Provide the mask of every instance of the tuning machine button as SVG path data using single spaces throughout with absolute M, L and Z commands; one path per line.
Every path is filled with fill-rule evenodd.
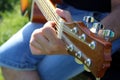
M 71 45 L 67 46 L 67 50 L 72 52 L 73 50 L 74 52 L 74 47 L 71 43 Z
M 84 62 L 89 68 L 91 65 L 91 59 L 87 58 Z
M 87 35 L 83 34 L 80 36 L 78 37 L 83 41 L 87 40 L 86 39 L 86 36 Z
M 105 28 L 104 27 L 101 23 L 97 22 L 99 23 L 93 23 L 93 27 L 89 30 L 92 32 L 98 34 L 98 31 Z
M 82 64 L 84 63 L 77 58 L 75 58 L 75 62 L 78 64 Z
M 89 46 L 91 49 L 95 49 L 96 45 L 95 41 L 92 41 L 89 45 Z
M 88 67 L 90 67 L 91 66 L 91 59 L 87 58 L 84 62 L 86 65 L 84 65 L 84 68 L 86 71 L 91 72 L 90 69 Z M 87 65 L 87 66 L 86 66 Z
M 94 22 L 94 18 L 91 16 L 84 16 L 83 19 L 83 21 L 85 21 L 86 26 L 89 28 L 92 26 L 89 24 Z
M 90 72 L 91 72 L 89 68 L 88 67 L 84 65 L 84 67 L 85 71 Z
M 107 29 L 102 31 L 102 35 L 105 39 L 106 40 L 108 41 L 109 39 L 114 37 L 115 35 L 115 33 L 111 30 Z
M 75 56 L 79 58 L 81 58 L 82 54 L 82 53 L 83 52 L 79 51 L 75 53 Z
M 73 27 L 75 28 L 71 29 L 72 32 L 76 34 L 78 33 L 78 28 L 77 27 Z
M 84 21 L 88 23 L 90 23 L 94 22 L 94 17 L 90 16 L 84 16 L 83 18 L 83 22 Z

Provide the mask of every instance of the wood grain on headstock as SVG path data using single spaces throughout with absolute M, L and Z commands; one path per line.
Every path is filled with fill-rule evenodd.
M 83 54 L 82 55 L 84 54 L 84 56 L 83 56 L 80 58 L 78 58 L 75 54 L 76 52 L 75 51 L 71 52 L 69 51 L 70 54 L 74 56 L 78 59 L 82 61 L 84 65 L 85 64 L 87 66 L 96 77 L 102 77 L 107 69 L 109 66 L 110 68 L 110 63 L 112 59 L 111 58 L 111 43 L 106 41 L 101 38 L 97 36 L 91 32 L 90 31 L 84 24 L 85 23 L 80 22 L 76 23 L 66 24 L 72 29 L 74 27 L 78 27 L 79 31 L 77 34 L 81 35 L 84 34 L 86 35 L 86 40 L 83 42 L 73 38 L 72 36 L 69 36 L 69 34 L 65 33 L 67 37 L 71 40 L 74 45 L 80 49 Z M 95 41 L 96 46 L 95 49 L 91 49 L 89 46 L 84 43 L 84 42 L 91 43 L 93 41 Z M 91 64 L 92 65 L 88 66 L 84 63 L 85 60 L 86 59 L 89 58 L 91 59 Z M 85 55 L 85 58 L 84 57 Z

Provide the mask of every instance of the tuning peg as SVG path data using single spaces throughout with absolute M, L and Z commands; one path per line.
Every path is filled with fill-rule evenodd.
M 97 22 L 99 23 L 93 23 L 93 27 L 89 30 L 92 32 L 98 34 L 98 31 L 105 28 L 104 27 L 101 23 Z
M 75 53 L 75 56 L 79 58 L 81 58 L 82 54 L 82 53 L 83 52 L 79 51 Z
M 87 58 L 84 62 L 89 68 L 91 65 L 91 59 Z
M 100 78 L 96 78 L 96 80 L 100 80 Z
M 83 22 L 84 21 L 88 23 L 90 23 L 94 22 L 94 18 L 91 16 L 84 16 L 83 18 Z
M 96 45 L 95 41 L 91 41 L 93 42 L 89 43 L 89 47 L 92 49 L 95 49 Z
M 86 35 L 84 34 L 83 34 L 79 36 L 79 39 L 83 41 L 87 40 L 86 39 Z
M 83 64 L 83 62 L 76 58 L 75 57 L 75 62 L 78 64 Z
M 88 67 L 90 67 L 91 66 L 91 59 L 88 58 L 84 62 L 86 65 L 84 65 L 84 68 L 86 71 L 90 72 L 90 69 Z M 87 65 L 87 66 L 86 66 Z
M 75 57 L 75 62 L 78 64 L 83 64 L 83 62 L 76 58 Z M 84 64 L 84 68 L 87 72 L 91 72 L 89 68 L 88 70 L 88 67 L 85 65 Z
M 114 37 L 115 35 L 115 34 L 112 30 L 106 29 L 107 30 L 103 30 L 102 33 L 103 37 L 108 41 L 109 39 Z
M 74 51 L 74 46 L 72 44 L 67 46 L 67 50 L 71 52 Z
M 76 34 L 78 33 L 78 29 L 79 28 L 75 27 L 71 29 L 72 32 Z
M 88 67 L 84 65 L 84 70 L 88 72 L 91 72 L 89 68 Z
M 89 24 L 94 22 L 94 18 L 91 16 L 84 16 L 83 19 L 83 21 L 85 21 L 86 26 L 89 28 L 92 26 Z

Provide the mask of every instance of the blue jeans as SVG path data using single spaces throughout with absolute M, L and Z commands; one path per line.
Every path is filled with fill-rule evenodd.
M 32 33 L 34 30 L 43 26 L 43 24 L 39 24 L 30 22 L 27 24 L 20 30 L 14 35 L 6 42 L 0 47 L 0 66 L 1 66 L 17 70 L 37 70 L 40 76 L 41 80 L 66 80 L 84 71 L 83 65 L 81 65 L 77 64 L 74 60 L 74 57 L 69 55 L 43 55 L 35 56 L 37 55 L 32 55 L 30 51 L 29 44 L 30 37 Z M 62 5 L 61 8 L 65 9 L 70 11 L 74 20 L 77 21 L 82 21 L 84 16 L 93 16 L 99 19 L 101 19 L 107 14 L 103 13 L 99 13 L 99 15 L 95 16 L 94 15 L 95 12 L 92 12 L 80 10 L 74 8 L 70 6 L 66 6 Z M 113 53 L 118 49 L 120 48 L 120 44 L 117 43 L 120 41 L 120 39 L 119 39 L 114 42 L 113 43 L 113 47 L 112 49 Z M 58 7 L 60 7 L 59 5 Z

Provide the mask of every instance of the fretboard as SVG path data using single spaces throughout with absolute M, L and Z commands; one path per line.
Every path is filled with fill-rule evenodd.
M 47 21 L 55 21 L 56 22 L 56 26 L 58 34 L 58 37 L 61 38 L 62 32 L 62 27 L 64 26 L 62 26 L 64 22 L 64 20 L 59 16 L 57 14 L 55 10 L 55 6 L 52 4 L 50 0 L 34 0 L 36 3 L 38 7 L 43 14 Z

